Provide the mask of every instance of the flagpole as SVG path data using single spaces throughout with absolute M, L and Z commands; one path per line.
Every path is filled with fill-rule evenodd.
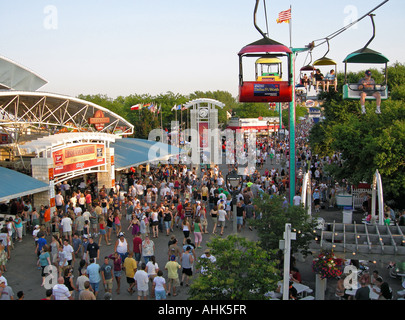
M 159 109 L 160 107 L 159 111 L 161 115 L 161 131 L 162 129 L 161 134 L 162 132 L 161 142 L 163 142 L 163 126 L 162 117 L 162 113 L 161 104 L 160 106 Z
M 290 26 L 289 25 L 290 37 L 290 48 L 292 48 L 292 7 L 290 4 L 290 19 L 289 24 Z

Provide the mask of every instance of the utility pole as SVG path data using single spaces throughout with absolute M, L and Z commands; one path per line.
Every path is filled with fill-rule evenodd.
M 292 233 L 291 230 L 291 224 L 286 223 L 288 224 L 285 225 L 285 230 L 283 238 L 285 240 L 280 240 L 279 247 L 280 249 L 284 251 L 284 261 L 283 284 L 283 300 L 289 300 L 289 292 L 290 270 L 290 266 L 291 244 L 291 240 L 296 240 L 296 233 Z

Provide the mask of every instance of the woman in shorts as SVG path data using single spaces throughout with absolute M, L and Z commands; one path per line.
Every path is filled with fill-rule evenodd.
M 210 212 L 210 214 L 212 218 L 214 227 L 213 228 L 212 233 L 215 234 L 218 220 L 218 206 L 216 205 L 215 204 L 213 208 Z
M 183 246 L 186 242 L 187 238 L 189 238 L 190 234 L 190 224 L 188 220 L 188 217 L 185 217 L 182 224 L 182 229 L 184 237 L 183 244 Z
M 156 300 L 165 300 L 166 298 L 166 292 L 167 290 L 165 278 L 163 276 L 163 272 L 164 271 L 160 270 L 157 272 L 157 276 L 153 279 L 152 291 L 153 289 Z

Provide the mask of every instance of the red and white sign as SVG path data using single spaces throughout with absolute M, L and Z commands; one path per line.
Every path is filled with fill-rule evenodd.
M 99 110 L 97 110 L 94 114 L 93 118 L 89 118 L 88 121 L 89 125 L 90 124 L 95 126 L 96 130 L 101 131 L 104 129 L 105 124 L 107 124 L 110 122 L 110 118 L 106 117 L 104 117 L 104 115 L 103 111 Z
M 69 147 L 56 151 L 54 151 L 52 155 L 54 163 L 54 176 L 56 176 L 70 172 L 100 166 L 106 164 L 105 149 L 105 145 L 101 144 L 86 144 L 82 145 Z

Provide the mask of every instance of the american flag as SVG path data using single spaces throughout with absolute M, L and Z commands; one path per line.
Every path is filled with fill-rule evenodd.
M 289 23 L 289 21 L 291 18 L 291 7 L 290 9 L 280 12 L 278 16 L 277 23 L 280 23 L 285 22 Z

